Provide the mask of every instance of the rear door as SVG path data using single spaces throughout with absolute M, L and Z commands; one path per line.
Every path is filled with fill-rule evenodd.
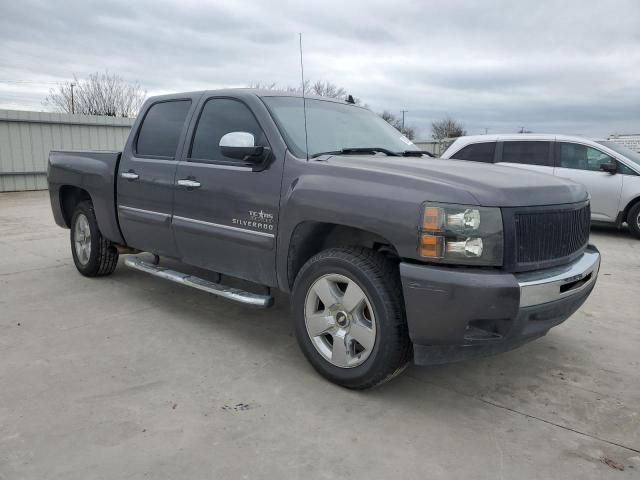
M 192 144 L 185 146 L 183 159 L 177 164 L 173 224 L 173 230 L 181 261 L 186 263 L 263 284 L 275 285 L 275 253 L 279 206 L 284 157 L 284 149 L 266 109 L 257 97 L 237 98 L 214 96 L 202 99 L 198 117 L 188 134 Z M 221 137 L 230 132 L 246 132 L 252 134 L 257 145 L 271 148 L 271 155 L 264 165 L 255 168 L 236 159 L 226 157 L 220 152 L 219 144 Z
M 557 165 L 555 169 L 555 174 L 560 177 L 567 178 L 585 186 L 590 194 L 591 198 L 591 213 L 594 220 L 609 222 L 615 221 L 620 210 L 620 199 L 623 183 L 623 175 L 615 173 L 613 174 L 600 170 L 600 164 L 614 162 L 612 157 L 596 148 L 582 144 L 567 142 L 558 142 L 556 147 Z
M 498 162 L 502 164 L 554 175 L 553 162 L 553 142 L 549 141 L 535 140 L 518 140 L 510 141 L 506 140 L 499 143 L 497 152 Z
M 128 142 L 120 162 L 117 189 L 118 215 L 121 229 L 127 245 L 160 255 L 176 257 L 177 253 L 171 229 L 171 221 L 175 171 L 177 163 L 176 154 L 181 149 L 189 118 L 195 105 L 193 98 L 178 98 L 154 102 L 145 112 L 142 121 L 136 124 L 137 129 Z

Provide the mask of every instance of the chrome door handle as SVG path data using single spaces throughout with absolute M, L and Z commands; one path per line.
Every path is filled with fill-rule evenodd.
M 177 181 L 177 185 L 189 188 L 198 188 L 201 186 L 200 182 L 194 180 L 188 179 L 181 179 Z
M 137 173 L 129 171 L 130 172 L 123 172 L 119 175 L 123 178 L 129 180 L 135 180 L 139 179 L 139 175 Z

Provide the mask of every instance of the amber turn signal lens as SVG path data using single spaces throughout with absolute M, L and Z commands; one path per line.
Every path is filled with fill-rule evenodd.
M 441 258 L 443 253 L 444 238 L 440 236 L 437 236 L 426 234 L 421 235 L 420 248 L 420 252 L 422 257 L 429 258 Z
M 424 209 L 423 224 L 423 229 L 430 231 L 439 231 L 441 228 L 442 220 L 442 212 L 441 208 L 435 207 L 428 207 Z

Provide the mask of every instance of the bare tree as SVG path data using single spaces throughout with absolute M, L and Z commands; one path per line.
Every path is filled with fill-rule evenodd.
M 345 100 L 348 96 L 346 89 L 328 81 L 318 81 L 312 82 L 309 80 L 305 80 L 304 85 L 304 93 L 307 94 L 332 98 L 336 98 Z M 251 82 L 248 87 L 266 90 L 278 90 L 298 93 L 302 93 L 302 85 L 281 87 L 275 82 L 268 83 L 262 82 Z M 361 99 L 354 97 L 354 103 L 358 105 L 367 106 L 362 104 Z
M 345 89 L 327 81 L 315 81 L 311 86 L 311 93 L 315 95 L 326 97 L 335 98 L 345 98 L 347 94 Z
M 87 79 L 79 80 L 75 74 L 73 81 L 68 81 L 55 89 L 51 89 L 43 103 L 65 113 L 76 113 L 88 115 L 101 115 L 117 117 L 135 117 L 146 97 L 146 90 L 142 90 L 138 82 L 128 83 L 119 76 L 108 72 L 100 73 L 92 73 Z
M 432 137 L 437 140 L 442 140 L 448 138 L 453 138 L 466 135 L 466 132 L 462 123 L 455 120 L 448 116 L 441 120 L 432 122 Z
M 411 140 L 415 139 L 415 128 L 407 125 L 402 126 L 402 120 L 386 110 L 379 114 L 381 118 L 387 122 L 395 128 L 405 136 Z
M 265 83 L 261 82 L 257 81 L 259 82 L 251 82 L 248 87 L 248 88 L 264 90 L 278 90 L 280 89 L 277 83 L 278 82 Z

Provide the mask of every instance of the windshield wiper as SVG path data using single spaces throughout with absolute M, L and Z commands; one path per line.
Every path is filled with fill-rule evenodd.
M 392 151 L 385 148 L 379 147 L 354 147 L 352 148 L 345 148 L 340 150 L 323 152 L 317 153 L 312 155 L 311 158 L 315 158 L 322 155 L 338 155 L 359 154 L 382 153 L 386 154 L 388 156 L 400 156 L 400 154 Z
M 421 157 L 424 155 L 431 156 L 429 157 L 433 157 L 435 156 L 426 151 L 414 150 L 406 150 L 398 153 L 401 154 L 399 155 L 406 157 Z

